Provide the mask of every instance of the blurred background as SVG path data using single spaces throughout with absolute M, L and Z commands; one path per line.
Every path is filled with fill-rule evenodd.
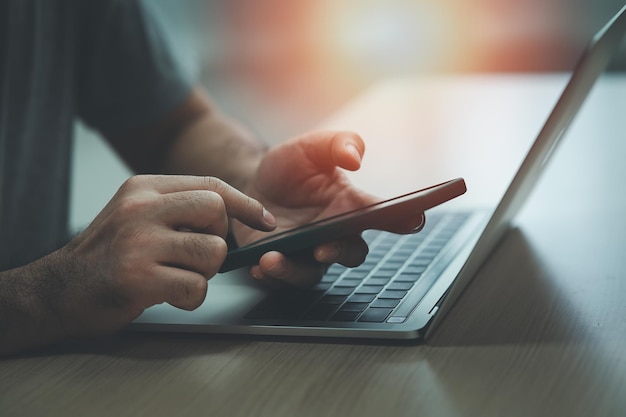
M 203 84 L 222 108 L 245 123 L 258 135 L 271 144 L 313 128 L 360 92 L 380 80 L 396 76 L 477 72 L 550 72 L 571 70 L 580 53 L 592 35 L 624 4 L 623 0 L 253 0 L 150 0 L 162 23 L 179 61 L 189 76 Z M 79 125 L 74 171 L 72 221 L 75 227 L 87 224 L 130 173 L 97 137 Z M 622 57 L 613 66 L 614 71 L 626 69 L 626 60 Z
M 245 121 L 269 142 L 280 140 L 313 126 L 357 93 L 381 78 L 418 73 L 556 71 L 570 70 L 590 37 L 624 4 L 624 0 L 286 0 L 152 0 L 178 53 L 192 75 L 205 85 L 222 106 Z

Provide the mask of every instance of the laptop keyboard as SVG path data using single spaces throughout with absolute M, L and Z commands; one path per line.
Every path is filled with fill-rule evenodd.
M 332 265 L 317 286 L 306 289 L 286 288 L 273 292 L 253 308 L 245 317 L 254 320 L 297 320 L 319 325 L 319 322 L 348 322 L 403 323 L 428 291 L 446 265 L 437 265 L 438 256 L 449 241 L 467 219 L 468 215 L 464 213 L 434 213 L 428 215 L 424 229 L 417 234 L 401 235 L 372 230 L 364 231 L 363 236 L 368 243 L 370 251 L 364 263 L 356 268 L 349 268 L 336 264 Z

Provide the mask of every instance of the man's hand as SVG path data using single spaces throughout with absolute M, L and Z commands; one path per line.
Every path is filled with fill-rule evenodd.
M 226 237 L 229 229 L 228 218 L 235 218 L 252 229 L 269 231 L 275 228 L 275 219 L 260 203 L 216 178 L 181 176 L 136 176 L 126 182 L 88 228 L 63 248 L 25 268 L 10 271 L 3 282 L 7 285 L 16 284 L 16 289 L 24 288 L 22 300 L 11 300 L 14 305 L 12 316 L 1 319 L 5 340 L 14 346 L 0 346 L 4 352 L 51 341 L 68 336 L 100 335 L 119 329 L 135 318 L 147 307 L 164 302 L 188 310 L 198 307 L 205 298 L 208 280 L 219 270 L 227 252 Z M 25 325 L 18 325 L 21 318 Z
M 276 217 L 278 224 L 278 232 L 377 202 L 377 198 L 357 189 L 351 185 L 342 169 L 358 170 L 365 148 L 363 141 L 357 134 L 349 132 L 313 132 L 291 140 L 269 151 L 262 160 L 256 175 L 243 191 L 264 204 Z M 311 256 L 299 259 L 289 258 L 277 252 L 267 252 L 250 271 L 254 278 L 268 282 L 281 281 L 300 286 L 309 286 L 319 281 L 329 263 L 339 263 L 349 267 L 357 266 L 363 262 L 368 251 L 367 245 L 359 235 L 315 247 L 312 251 Z M 234 236 L 239 244 L 245 245 L 266 235 L 235 221 L 233 225 Z M 423 215 L 417 213 L 408 223 L 391 225 L 390 231 L 401 233 L 416 231 L 423 225 Z

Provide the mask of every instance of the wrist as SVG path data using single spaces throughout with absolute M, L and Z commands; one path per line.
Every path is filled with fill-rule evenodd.
M 72 333 L 67 320 L 68 313 L 66 311 L 68 305 L 67 300 L 67 288 L 68 284 L 61 273 L 60 260 L 59 252 L 57 251 L 27 266 L 31 282 L 32 293 L 31 296 L 33 309 L 42 334 L 49 334 L 50 339 L 60 339 L 69 337 Z
M 243 191 L 254 176 L 268 148 L 261 140 L 234 120 L 216 110 L 203 112 L 197 117 L 189 121 L 178 133 L 171 143 L 164 165 L 164 172 L 174 174 L 214 176 L 221 179 L 238 189 Z
M 3 335 L 0 345 L 0 353 L 11 353 L 26 349 L 34 348 L 55 342 L 68 336 L 68 332 L 59 316 L 59 300 L 54 300 L 59 292 L 56 280 L 51 279 L 47 257 L 43 258 L 30 264 L 0 273 L 0 331 Z

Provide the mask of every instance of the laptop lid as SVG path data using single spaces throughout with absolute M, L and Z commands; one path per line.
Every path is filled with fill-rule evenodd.
M 544 167 L 556 149 L 599 76 L 606 68 L 619 49 L 626 32 L 626 5 L 592 38 L 592 39 L 579 59 L 565 88 L 498 205 L 455 280 L 430 327 L 429 332 L 433 330 L 457 299 L 488 255 L 509 228 L 511 221 L 524 204 L 541 175 Z

